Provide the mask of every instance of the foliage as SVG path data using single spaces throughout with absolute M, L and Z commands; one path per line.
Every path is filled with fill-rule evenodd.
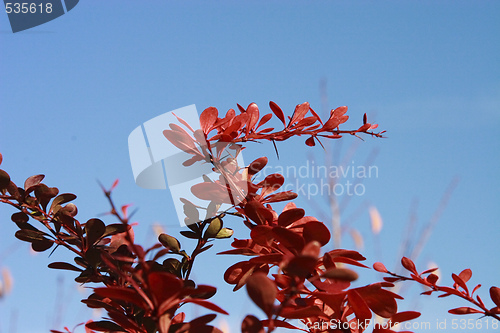
M 42 183 L 43 175 L 30 176 L 20 188 L 0 169 L 0 201 L 18 210 L 11 219 L 19 228 L 14 237 L 31 244 L 33 250 L 39 252 L 62 246 L 75 254 L 74 263 L 54 262 L 48 267 L 78 272 L 75 282 L 100 284 L 87 299 L 82 300 L 88 307 L 105 309 L 107 317 L 99 321 L 85 323 L 86 332 L 174 333 L 189 332 L 222 332 L 210 324 L 218 314 L 228 314 L 225 310 L 208 300 L 217 292 L 215 287 L 196 284 L 190 276 L 196 257 L 211 248 L 217 239 L 233 237 L 233 231 L 223 225 L 230 216 L 240 219 L 250 232 L 248 239 L 234 238 L 232 248 L 218 254 L 247 256 L 248 260 L 239 261 L 225 270 L 224 280 L 237 290 L 245 286 L 250 298 L 264 312 L 264 320 L 250 314 L 242 320 L 242 333 L 270 332 L 279 327 L 314 332 L 364 332 L 375 314 L 386 321 L 374 325 L 373 332 L 394 332 L 395 324 L 417 318 L 420 314 L 414 311 L 398 312 L 398 303 L 403 297 L 388 290 L 396 283 L 410 280 L 427 287 L 426 295 L 440 293 L 439 297 L 456 296 L 472 306 L 448 310 L 452 314 L 481 314 L 500 320 L 500 288 L 490 287 L 490 297 L 495 306 L 489 308 L 476 293 L 479 285 L 470 292 L 466 284 L 472 273 L 469 268 L 452 277 L 455 283 L 452 287 L 437 286 L 438 278 L 433 269 L 419 273 L 411 259 L 403 258 L 402 265 L 411 275 L 403 276 L 388 271 L 382 263 L 374 263 L 373 268 L 388 275 L 383 281 L 353 288 L 350 283 L 359 277 L 352 267 L 370 268 L 363 263 L 365 257 L 356 251 L 344 249 L 322 250 L 330 241 L 330 229 L 290 201 L 298 196 L 291 191 L 278 192 L 285 180 L 281 174 L 271 174 L 258 183 L 254 178 L 268 163 L 267 157 L 258 158 L 243 169 L 237 165 L 236 158 L 249 141 L 282 141 L 297 136 L 305 136 L 308 147 L 327 139 L 338 139 L 345 135 L 382 137 L 383 132 L 372 132 L 378 125 L 369 123 L 365 114 L 362 125 L 357 130 L 340 130 L 339 126 L 348 121 L 347 106 L 332 110 L 328 119 L 324 122 L 307 103 L 299 104 L 288 120 L 277 103 L 270 102 L 271 113 L 260 116 L 259 108 L 253 102 L 246 109 L 238 105 L 238 113 L 232 108 L 222 117 L 214 106 L 204 110 L 200 117 L 201 130 L 194 130 L 180 118 L 185 128 L 172 123 L 164 132 L 166 139 L 192 157 L 182 163 L 186 168 L 195 163 L 210 163 L 219 177 L 193 186 L 191 190 L 196 197 L 208 201 L 205 208 L 183 199 L 186 229 L 180 234 L 196 243 L 190 254 L 173 235 L 161 234 L 157 243 L 148 248 L 135 243 L 126 205 L 117 210 L 111 196 L 118 182 L 103 191 L 111 206 L 110 212 L 119 222 L 107 225 L 96 217 L 82 223 L 76 218 L 78 208 L 72 203 L 76 196 L 70 193 L 59 194 L 59 190 Z M 181 306 L 189 303 L 207 308 L 214 313 L 189 320 L 181 310 Z M 284 128 L 280 130 L 265 126 L 274 116 L 282 122 Z M 273 208 L 274 203 L 288 201 L 280 213 Z M 39 222 L 44 227 L 40 229 L 30 223 L 30 218 Z M 295 319 L 302 323 L 301 329 L 290 322 Z M 221 210 L 222 203 L 230 205 L 229 209 Z M 230 149 L 231 154 L 222 154 Z

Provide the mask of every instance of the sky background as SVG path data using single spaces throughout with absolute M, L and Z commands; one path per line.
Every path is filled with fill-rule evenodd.
M 156 241 L 152 226 L 157 224 L 173 235 L 179 235 L 169 191 L 144 190 L 134 184 L 126 140 L 131 131 L 145 121 L 180 107 L 196 103 L 199 112 L 212 105 L 222 111 L 256 101 L 264 115 L 272 99 L 290 116 L 296 104 L 308 101 L 316 111 L 348 105 L 350 118 L 343 128 L 358 129 L 365 112 L 388 132 L 385 139 L 347 137 L 331 143 L 327 150 L 336 163 L 356 166 L 375 165 L 379 175 L 363 180 L 365 195 L 348 198 L 341 219 L 360 232 L 368 265 L 382 260 L 389 269 L 397 266 L 399 250 L 414 202 L 419 202 L 414 212 L 420 222 L 412 236 L 417 240 L 419 232 L 432 217 L 453 179 L 459 180 L 416 265 L 424 269 L 432 261 L 441 267 L 442 283 L 452 285 L 451 274 L 470 267 L 474 273 L 471 282 L 484 284 L 479 293 L 490 306 L 488 287 L 500 284 L 498 258 L 500 181 L 498 175 L 500 160 L 500 73 L 499 60 L 500 2 L 494 1 L 314 1 L 224 1 L 106 1 L 81 1 L 72 11 L 55 20 L 26 31 L 12 34 L 6 14 L 0 14 L 0 148 L 4 161 L 2 167 L 19 186 L 29 176 L 43 172 L 47 184 L 78 195 L 79 220 L 84 221 L 109 209 L 96 180 L 110 185 L 117 177 L 121 180 L 114 197 L 119 204 L 133 203 L 136 208 L 137 240 L 146 246 Z M 76 275 L 47 269 L 49 262 L 72 259 L 62 248 L 48 258 L 48 253 L 33 255 L 27 245 L 14 238 L 16 227 L 9 217 L 15 210 L 0 205 L 0 268 L 7 267 L 15 280 L 12 292 L 0 300 L 0 332 L 45 332 L 97 318 L 78 301 L 85 296 L 72 280 Z M 234 293 L 222 280 L 223 269 L 244 258 L 208 255 L 198 262 L 193 277 L 199 283 L 219 286 L 215 301 L 232 313 L 222 321 L 235 333 L 246 313 L 263 314 L 251 305 L 244 290 Z M 267 154 L 272 165 L 304 165 L 309 161 L 323 166 L 325 150 L 305 146 L 303 137 L 279 144 L 280 160 L 276 158 L 271 144 L 250 144 L 243 154 L 246 162 Z M 474 318 L 448 315 L 449 308 L 469 305 L 454 299 L 419 296 L 420 288 L 405 288 L 400 309 L 417 309 L 424 314 L 418 321 L 429 321 L 434 332 L 437 320 L 446 321 L 450 333 L 452 319 Z M 308 214 L 318 216 L 329 209 L 323 196 L 299 199 L 297 204 L 306 208 Z M 372 235 L 368 207 L 376 207 L 384 220 L 380 235 Z M 355 285 L 370 283 L 382 277 L 367 270 L 357 270 L 362 277 Z M 236 238 L 247 238 L 248 232 L 234 220 L 225 224 L 235 229 Z M 218 242 L 211 254 L 230 248 L 230 240 Z M 356 248 L 348 233 L 342 237 L 342 247 Z M 189 315 L 195 316 L 203 312 L 188 309 Z M 181 240 L 187 249 L 194 245 Z

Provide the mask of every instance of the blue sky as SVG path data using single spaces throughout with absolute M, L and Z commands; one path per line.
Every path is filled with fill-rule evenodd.
M 444 283 L 451 283 L 450 274 L 469 267 L 474 273 L 472 282 L 483 284 L 482 298 L 487 299 L 489 285 L 499 285 L 500 273 L 496 255 L 499 232 L 498 223 L 500 140 L 497 132 L 500 124 L 499 3 L 494 1 L 382 1 L 378 2 L 316 1 L 245 1 L 190 2 L 109 0 L 80 2 L 72 11 L 55 20 L 27 31 L 12 34 L 6 14 L 0 14 L 0 148 L 4 158 L 2 166 L 19 185 L 30 175 L 44 173 L 48 184 L 66 192 L 76 193 L 80 219 L 84 221 L 108 209 L 95 179 L 110 185 L 117 177 L 121 181 L 114 198 L 120 203 L 135 203 L 138 239 L 145 244 L 155 241 L 151 226 L 157 222 L 175 235 L 178 231 L 168 191 L 144 190 L 134 184 L 126 140 L 133 129 L 153 117 L 195 103 L 199 112 L 210 105 L 223 110 L 256 102 L 264 113 L 271 99 L 290 115 L 295 105 L 308 100 L 316 111 L 323 109 L 319 82 L 325 79 L 328 109 L 347 104 L 351 118 L 344 128 L 358 128 L 365 112 L 387 131 L 387 139 L 365 138 L 364 142 L 350 137 L 331 143 L 331 152 L 339 151 L 348 164 L 362 165 L 374 150 L 379 151 L 373 163 L 378 169 L 378 176 L 365 180 L 366 194 L 351 198 L 344 215 L 357 214 L 352 224 L 366 240 L 363 252 L 370 264 L 380 259 L 393 268 L 414 198 L 418 198 L 417 214 L 421 227 L 430 219 L 448 185 L 456 177 L 460 180 L 417 263 L 424 268 L 430 260 L 441 266 Z M 73 275 L 47 269 L 48 262 L 72 258 L 61 250 L 48 259 L 47 254 L 31 255 L 27 246 L 14 239 L 15 226 L 10 220 L 11 208 L 0 206 L 0 267 L 9 267 L 15 281 L 13 292 L 0 301 L 0 332 L 44 332 L 85 321 L 93 315 L 85 309 L 72 281 Z M 193 273 L 199 282 L 221 286 L 216 300 L 233 310 L 228 325 L 237 328 L 249 305 L 244 291 L 233 294 L 214 267 L 228 267 L 237 257 L 207 257 Z M 303 165 L 307 160 L 322 163 L 323 149 L 305 147 L 302 137 L 279 145 L 280 161 L 275 158 L 270 145 L 251 145 L 245 152 L 246 162 L 267 153 L 275 165 Z M 453 318 L 446 310 L 465 303 L 416 296 L 421 290 L 413 287 L 406 292 L 402 308 L 418 306 L 427 321 L 448 320 L 448 329 Z M 368 208 L 377 206 L 385 224 L 378 239 L 371 236 Z M 310 215 L 319 215 L 309 200 L 298 200 Z M 367 283 L 380 277 L 372 273 L 359 271 Z M 238 238 L 246 238 L 246 231 L 232 222 Z M 70 306 L 60 307 L 61 292 L 70 299 Z M 222 241 L 216 247 L 218 252 L 229 247 L 230 241 Z M 310 199 L 326 210 L 323 198 Z M 355 247 L 346 235 L 342 246 Z

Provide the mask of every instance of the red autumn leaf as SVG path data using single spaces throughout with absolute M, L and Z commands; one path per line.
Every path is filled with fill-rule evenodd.
M 110 321 L 102 320 L 104 321 L 95 321 L 87 323 L 85 326 L 89 329 L 100 332 L 111 332 L 109 331 L 118 332 L 125 332 L 125 329 L 119 325 Z
M 355 288 L 368 305 L 373 312 L 380 316 L 384 318 L 389 318 L 397 313 L 397 304 L 395 298 L 399 296 L 387 290 L 383 289 L 377 284 L 374 284 L 359 288 Z
M 439 278 L 438 275 L 434 274 L 429 274 L 426 278 L 425 280 L 432 285 L 435 285 Z
M 75 195 L 71 193 L 65 193 L 58 195 L 52 202 L 52 203 L 49 209 L 49 212 L 51 212 L 55 210 L 57 206 L 64 205 L 62 204 L 67 203 L 76 199 L 76 195 Z
M 360 132 L 364 132 L 370 129 L 371 125 L 372 124 L 365 124 L 360 127 L 359 128 L 357 131 Z
M 383 263 L 379 262 L 377 262 L 373 264 L 373 267 L 376 271 L 384 273 L 387 273 L 388 271 Z
M 315 146 L 315 141 L 313 136 L 309 137 L 308 140 L 307 138 L 305 142 L 307 146 Z
M 284 181 L 285 180 L 283 175 L 277 173 L 266 176 L 266 178 L 257 185 L 262 186 L 261 197 L 263 197 L 271 193 L 276 191 L 283 185 Z
M 183 299 L 182 302 L 185 303 L 193 303 L 204 307 L 210 310 L 227 315 L 230 314 L 218 306 L 213 303 L 212 302 L 201 299 Z
M 173 130 L 164 130 L 163 135 L 175 146 L 185 152 L 192 155 L 201 155 L 201 154 L 196 147 L 194 139 L 187 134 L 186 132 L 182 132 Z M 176 124 L 170 124 L 171 127 Z
M 345 114 L 348 110 L 348 107 L 346 106 L 341 106 L 337 108 L 331 112 L 335 117 L 339 118 Z
M 245 215 L 258 224 L 261 225 L 267 224 L 267 222 L 271 222 L 273 220 L 273 216 L 272 212 L 261 203 L 257 201 L 253 200 L 246 204 L 244 209 Z
M 149 309 L 145 301 L 134 289 L 126 287 L 112 286 L 107 287 L 95 288 L 94 291 L 96 294 L 102 297 L 106 297 L 111 299 L 123 301 L 132 303 L 138 306 L 143 309 Z
M 257 129 L 268 122 L 272 117 L 272 115 L 273 114 L 269 113 L 265 115 L 260 119 L 260 120 L 257 126 Z
M 401 261 L 402 264 L 404 268 L 405 268 L 412 273 L 416 275 L 418 275 L 418 273 L 416 269 L 415 265 L 412 260 L 406 257 L 403 257 Z
M 323 123 L 321 119 L 317 113 L 310 107 L 309 110 L 313 115 L 316 119 L 317 120 L 321 123 L 322 126 L 323 124 Z
M 218 116 L 218 110 L 214 107 L 209 107 L 202 112 L 200 116 L 200 124 L 201 128 L 205 134 L 208 134 L 211 130 L 217 120 Z
M 85 223 L 86 243 L 86 247 L 89 248 L 97 242 L 104 234 L 106 230 L 106 226 L 105 226 L 104 222 L 99 219 L 94 218 L 89 220 Z
M 40 174 L 41 175 L 35 175 L 30 177 L 26 179 L 24 186 L 24 188 L 26 192 L 30 192 L 35 186 L 41 183 L 45 176 Z
M 329 242 L 330 238 L 330 233 L 328 228 L 321 222 L 310 222 L 305 224 L 303 230 L 303 236 L 306 242 L 307 243 L 313 241 L 317 241 L 323 246 Z
M 463 315 L 477 313 L 484 313 L 484 312 L 473 308 L 467 307 L 460 307 L 458 308 L 452 309 L 448 311 L 451 314 L 459 315 Z
M 466 284 L 462 278 L 457 275 L 453 273 L 452 276 L 452 277 L 456 284 L 460 286 L 460 287 L 464 289 L 467 294 L 469 293 L 468 288 Z
M 348 302 L 355 314 L 358 321 L 360 322 L 364 322 L 372 317 L 371 311 L 369 307 L 361 295 L 355 290 L 348 290 L 347 295 Z
M 281 320 L 274 319 L 273 321 L 272 319 L 272 326 L 275 327 L 281 327 L 285 328 L 290 329 L 300 330 L 305 332 L 309 332 L 309 331 L 295 326 L 285 321 Z M 266 327 L 270 327 L 271 323 L 271 321 L 267 319 L 261 321 L 262 325 Z
M 296 122 L 300 122 L 302 120 L 309 110 L 309 104 L 310 103 L 307 102 L 297 105 L 295 109 L 289 124 L 289 126 L 293 126 Z
M 419 317 L 420 317 L 421 314 L 419 312 L 413 311 L 406 311 L 398 313 L 397 313 L 393 315 L 390 319 L 391 322 L 395 324 L 395 323 L 399 323 L 415 319 Z
M 242 322 L 241 328 L 241 332 L 244 333 L 265 333 L 264 327 L 263 326 L 260 320 L 256 317 L 252 315 L 247 315 Z
M 266 166 L 268 161 L 267 157 L 260 157 L 252 162 L 248 167 L 248 175 L 251 176 L 255 175 L 256 174 L 260 171 Z
M 259 111 L 259 109 L 256 103 L 251 103 L 247 108 L 246 112 L 248 116 L 247 122 L 246 127 L 247 125 L 247 133 L 250 133 L 250 131 L 254 130 L 255 126 L 259 120 L 260 116 Z
M 49 263 L 48 267 L 54 269 L 70 270 L 73 271 L 82 272 L 82 269 L 79 268 L 71 264 L 64 262 L 54 262 L 50 264 Z
M 345 268 L 340 268 L 332 267 L 327 270 L 321 275 L 322 277 L 336 280 L 345 281 L 349 282 L 357 280 L 359 276 L 358 275 L 355 271 Z
M 315 257 L 300 255 L 293 258 L 288 264 L 284 270 L 287 275 L 295 276 L 301 278 L 305 278 L 309 277 L 314 270 L 317 264 L 317 260 Z
M 269 279 L 265 273 L 257 272 L 251 276 L 248 280 L 246 284 L 247 291 L 249 296 L 256 305 L 261 308 L 268 317 L 271 317 L 272 312 L 274 303 L 277 293 L 277 288 L 274 282 Z
M 280 314 L 281 317 L 289 319 L 302 319 L 318 317 L 328 319 L 328 316 L 317 306 L 309 306 L 304 308 L 288 307 L 283 308 Z
M 270 195 L 263 199 L 262 202 L 268 203 L 273 202 L 278 202 L 290 200 L 297 198 L 297 194 L 291 191 L 286 191 L 282 192 Z
M 259 225 L 252 228 L 250 235 L 253 241 L 258 244 L 264 246 L 269 246 L 271 245 L 274 238 L 273 235 L 272 231 L 272 227 L 265 225 Z
M 491 300 L 494 302 L 497 307 L 500 307 L 500 288 L 493 286 L 489 289 Z
M 344 257 L 352 259 L 358 261 L 362 261 L 367 259 L 358 252 L 353 250 L 340 249 L 336 249 L 328 252 L 332 257 L 333 258 L 340 257 Z
M 183 286 L 183 282 L 179 278 L 172 274 L 164 272 L 153 272 L 148 275 L 148 284 L 151 295 L 158 305 L 162 304 L 165 300 L 170 299 L 174 296 L 180 293 Z
M 282 122 L 284 126 L 286 126 L 285 117 L 283 112 L 281 109 L 275 102 L 271 101 L 269 104 L 270 107 L 273 112 Z
M 305 213 L 304 209 L 298 208 L 294 208 L 283 211 L 279 216 L 278 219 L 278 224 L 281 226 L 285 227 L 299 220 L 303 217 L 304 217 Z
M 254 264 L 247 261 L 243 262 L 239 262 L 229 267 L 224 274 L 224 280 L 229 284 L 234 284 L 236 285 L 233 290 L 235 291 L 241 288 L 249 277 L 249 274 L 251 274 L 255 268 L 255 264 Z
M 304 238 L 292 230 L 281 227 L 274 227 L 272 230 L 276 240 L 286 247 L 290 249 L 294 249 L 300 252 L 303 248 L 305 244 Z
M 221 185 L 217 183 L 205 182 L 196 184 L 191 187 L 191 191 L 194 195 L 200 199 L 204 200 L 213 201 L 221 203 L 231 203 L 226 201 L 230 199 L 226 188 Z
M 469 281 L 472 275 L 472 273 L 471 269 L 467 269 L 469 268 L 465 269 L 458 275 L 465 283 Z

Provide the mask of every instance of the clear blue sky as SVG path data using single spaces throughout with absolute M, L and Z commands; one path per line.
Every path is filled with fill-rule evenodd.
M 44 173 L 48 184 L 78 195 L 79 218 L 84 221 L 108 209 L 95 179 L 109 185 L 118 177 L 121 182 L 115 194 L 116 201 L 137 206 L 138 239 L 145 244 L 155 240 L 150 226 L 157 222 L 174 234 L 178 232 L 168 191 L 143 190 L 135 185 L 128 156 L 127 137 L 134 128 L 157 115 L 194 103 L 200 111 L 211 105 L 225 112 L 229 108 L 256 102 L 263 111 L 271 99 L 290 114 L 295 105 L 308 100 L 317 111 L 322 109 L 320 81 L 325 78 L 329 109 L 347 104 L 351 118 L 345 127 L 358 128 L 365 112 L 387 130 L 387 139 L 366 139 L 365 143 L 350 137 L 332 143 L 332 150 L 339 149 L 345 157 L 354 143 L 358 148 L 345 162 L 360 166 L 373 150 L 380 151 L 373 163 L 379 169 L 378 177 L 365 180 L 366 194 L 352 199 L 345 211 L 346 216 L 364 207 L 353 223 L 365 239 L 364 253 L 370 264 L 380 259 L 393 268 L 414 197 L 419 199 L 417 214 L 421 227 L 430 219 L 449 183 L 456 176 L 460 181 L 417 263 L 423 269 L 431 259 L 441 267 L 444 283 L 451 283 L 450 275 L 468 267 L 474 271 L 473 282 L 484 284 L 481 295 L 488 299 L 487 287 L 500 284 L 500 268 L 497 255 L 500 233 L 498 223 L 500 144 L 500 76 L 499 59 L 500 3 L 495 1 L 383 1 L 376 2 L 318 1 L 219 1 L 215 2 L 131 1 L 81 1 L 70 13 L 41 26 L 13 35 L 6 14 L 0 13 L 0 149 L 5 161 L 2 165 L 19 185 L 30 175 Z M 45 268 L 49 262 L 71 258 L 61 248 L 49 259 L 46 253 L 32 256 L 27 246 L 14 239 L 15 226 L 10 220 L 11 208 L 0 206 L 0 267 L 9 267 L 15 280 L 13 292 L 0 301 L 0 332 L 41 332 L 73 325 L 93 317 L 83 304 L 72 280 L 74 276 Z M 228 324 L 237 328 L 249 305 L 244 289 L 235 294 L 222 282 L 222 272 L 212 267 L 228 267 L 237 257 L 206 257 L 194 273 L 198 282 L 221 286 L 217 301 L 232 312 Z M 468 304 L 416 296 L 421 290 L 411 287 L 402 308 L 417 306 L 434 326 L 437 319 L 463 319 L 446 314 L 449 308 Z M 306 148 L 302 138 L 280 145 L 281 160 L 270 159 L 276 165 L 303 165 L 314 153 L 316 162 L 321 164 L 322 148 Z M 371 235 L 367 205 L 377 206 L 385 224 L 377 242 Z M 274 150 L 255 144 L 245 151 L 245 161 Z M 379 276 L 360 271 L 366 284 Z M 307 207 L 310 215 L 318 214 L 305 199 L 297 204 Z M 61 306 L 61 293 L 72 301 L 70 306 Z M 245 230 L 233 225 L 239 238 L 247 237 Z M 229 240 L 218 245 L 217 252 L 229 247 Z M 353 248 L 348 235 L 342 245 Z M 323 199 L 318 196 L 310 199 L 321 203 Z

